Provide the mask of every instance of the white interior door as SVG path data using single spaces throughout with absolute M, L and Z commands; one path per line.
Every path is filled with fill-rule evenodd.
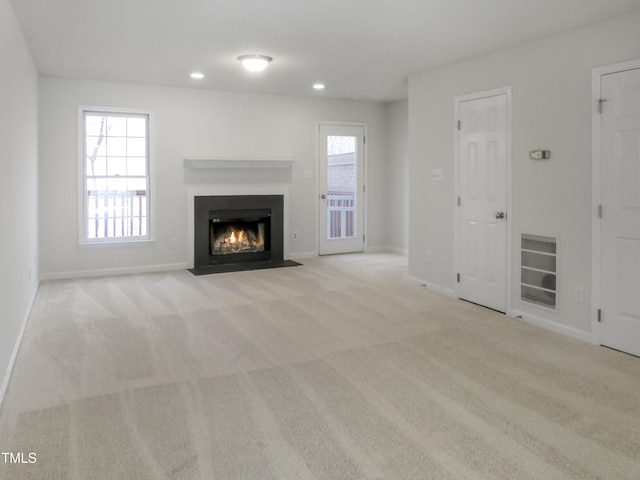
M 602 311 L 601 344 L 640 356 L 640 69 L 605 75 L 601 76 L 601 97 L 604 101 L 601 118 L 601 193 L 602 209 L 601 232 L 601 307 Z
M 355 252 L 362 252 L 364 248 L 364 221 L 363 216 L 364 208 L 364 127 L 347 125 L 324 125 L 320 126 L 320 171 L 319 175 L 320 191 L 319 255 Z
M 459 268 L 457 293 L 459 297 L 502 312 L 506 312 L 507 209 L 507 94 L 491 96 L 459 102 L 459 187 L 458 264 Z

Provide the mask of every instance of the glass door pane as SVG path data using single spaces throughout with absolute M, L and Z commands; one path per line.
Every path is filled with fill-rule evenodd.
M 353 238 L 357 236 L 357 193 L 358 183 L 357 138 L 353 136 L 344 136 L 328 135 L 327 140 L 327 184 L 326 219 L 327 223 L 326 234 L 327 240 Z

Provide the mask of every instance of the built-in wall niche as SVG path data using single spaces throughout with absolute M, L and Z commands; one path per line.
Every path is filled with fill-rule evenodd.
M 556 310 L 557 300 L 557 238 L 530 234 L 521 234 L 521 283 L 520 288 L 521 294 L 520 298 L 524 302 Z

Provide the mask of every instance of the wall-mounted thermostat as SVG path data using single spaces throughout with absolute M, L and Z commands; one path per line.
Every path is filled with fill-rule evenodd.
M 551 154 L 550 150 L 535 150 L 530 152 L 530 159 L 533 160 L 549 159 L 551 155 Z

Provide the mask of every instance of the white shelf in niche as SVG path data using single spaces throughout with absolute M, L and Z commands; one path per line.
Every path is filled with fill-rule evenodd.
M 219 156 L 207 156 L 205 157 L 188 157 L 184 159 L 185 165 L 195 169 L 284 169 L 291 168 L 295 159 L 283 157 L 241 157 Z

